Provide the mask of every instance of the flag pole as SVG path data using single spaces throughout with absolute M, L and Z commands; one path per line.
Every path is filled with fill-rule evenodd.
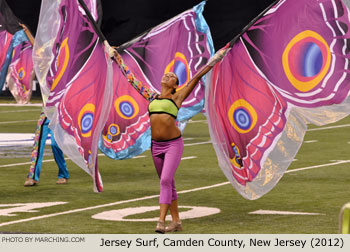
M 91 23 L 92 24 L 95 31 L 103 42 L 106 41 L 107 41 L 105 37 L 102 32 L 97 25 L 96 22 L 92 16 L 84 1 L 82 0 L 78 0 L 79 4 L 81 5 L 89 19 Z
M 96 22 L 92 16 L 84 1 L 82 0 L 78 0 L 79 3 L 84 10 L 89 20 L 93 27 L 93 28 L 99 37 L 103 42 L 107 50 L 106 50 L 111 58 L 115 55 L 115 49 L 112 48 L 109 44 L 106 38 L 100 29 L 97 25 Z

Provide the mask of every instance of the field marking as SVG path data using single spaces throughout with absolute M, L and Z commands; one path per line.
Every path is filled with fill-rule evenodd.
M 24 165 L 29 165 L 33 162 L 26 162 L 24 163 L 19 163 L 3 165 L 0 165 L 0 168 L 9 167 Z M 136 159 L 148 157 L 144 155 L 139 155 L 141 156 L 137 156 L 130 159 Z M 45 160 L 41 161 L 44 163 L 49 162 L 53 162 L 56 160 L 52 159 L 47 159 L 49 160 Z M 98 154 L 98 156 L 106 156 L 103 154 Z M 71 160 L 71 159 L 66 157 L 65 160 Z
M 136 159 L 148 157 L 144 155 L 139 155 L 141 156 L 137 156 L 130 158 L 132 159 Z M 98 156 L 106 156 L 103 154 L 98 154 Z M 117 161 L 117 160 L 116 159 L 116 161 Z
M 0 133 L 0 147 L 4 148 L 9 147 L 24 147 L 33 146 L 35 134 L 33 133 Z M 49 136 L 47 143 L 47 144 L 51 144 L 51 141 Z
M 307 131 L 315 131 L 331 129 L 347 127 L 350 127 L 350 124 L 346 124 L 342 125 L 330 126 L 325 127 L 321 127 L 317 128 L 307 129 Z M 189 120 L 188 122 L 189 124 L 194 123 L 207 123 L 207 120 Z
M 211 141 L 207 141 L 206 142 L 202 142 L 194 143 L 186 144 L 183 146 L 191 146 L 200 145 L 213 143 Z
M 337 128 L 350 127 L 350 124 L 342 124 L 344 125 L 329 126 L 325 127 L 321 127 L 317 128 L 307 129 L 307 131 L 317 131 L 324 130 L 333 129 Z M 207 122 L 207 120 L 199 120 L 191 121 L 191 120 L 187 123 L 200 123 Z
M 0 124 L 4 125 L 5 124 L 21 123 L 26 122 L 36 122 L 39 120 L 23 120 L 21 121 L 12 121 L 4 122 L 0 122 Z
M 134 222 L 143 222 L 156 221 L 160 218 L 157 217 L 151 218 L 140 218 L 136 219 L 126 218 L 128 216 L 138 214 L 159 210 L 159 206 L 150 206 L 146 207 L 135 207 L 112 210 L 101 212 L 92 216 L 91 218 L 101 220 L 117 221 Z M 179 209 L 184 208 L 189 208 L 189 210 L 179 212 L 181 220 L 188 219 L 204 217 L 220 213 L 222 211 L 218 208 L 207 207 L 189 206 L 178 206 Z M 166 218 L 167 222 L 171 220 L 171 216 L 167 214 Z
M 304 143 L 315 143 L 319 141 L 317 140 L 311 140 L 307 141 L 304 141 Z
M 80 212 L 98 209 L 100 208 L 109 207 L 122 204 L 135 202 L 145 200 L 157 198 L 159 197 L 159 193 L 155 195 L 145 196 L 143 197 L 132 199 L 114 202 L 101 205 L 93 206 L 85 208 L 81 208 L 62 212 L 50 214 L 23 219 L 7 222 L 0 223 L 0 227 L 15 224 L 26 222 L 43 219 L 51 217 L 53 217 Z M 209 189 L 217 187 L 228 184 L 230 182 L 224 182 L 226 183 L 215 184 L 217 185 L 207 186 L 178 192 L 176 193 L 180 194 L 202 190 Z
M 17 163 L 13 164 L 1 165 L 0 168 L 10 167 L 17 166 L 25 165 L 29 165 L 33 162 L 27 162 L 23 163 Z M 48 159 L 50 160 L 44 160 L 41 162 L 45 163 L 48 162 L 52 162 L 56 160 L 53 159 Z M 65 158 L 65 160 L 70 160 L 69 158 Z
M 194 159 L 198 158 L 195 156 L 188 156 L 190 157 L 185 157 L 181 158 L 181 160 L 185 160 Z
M 23 107 L 21 106 L 26 107 L 42 107 L 43 105 L 44 104 L 38 103 L 34 103 L 24 104 L 10 103 L 6 104 L 8 103 L 2 103 L 1 102 L 0 107 Z
M 33 109 L 29 110 L 20 110 L 6 111 L 0 111 L 0 113 L 11 113 L 26 112 L 37 112 L 42 110 L 40 109 Z
M 0 168 L 10 167 L 17 166 L 25 165 L 29 165 L 33 162 L 26 162 L 22 163 L 19 163 L 3 165 L 0 165 Z M 182 160 L 186 160 L 198 158 L 195 156 L 188 156 L 190 157 L 184 157 L 180 159 Z M 136 159 L 145 158 L 148 156 L 144 155 L 139 155 L 141 156 L 136 156 L 130 159 Z M 45 160 L 41 161 L 44 163 L 49 162 L 53 162 L 56 160 L 52 159 L 47 159 L 49 160 Z M 103 154 L 98 154 L 98 156 L 106 156 Z M 65 160 L 72 160 L 69 158 L 65 158 Z M 117 161 L 116 159 L 115 161 Z
M 157 195 L 146 196 L 138 198 L 120 201 L 105 204 L 101 205 L 93 206 L 85 208 L 81 208 L 62 212 L 58 213 L 54 213 L 50 214 L 23 219 L 8 222 L 0 223 L 0 227 L 3 226 L 21 223 L 31 221 L 37 220 L 63 215 L 69 214 L 97 209 L 107 207 L 140 201 L 144 200 L 153 199 L 159 197 L 159 194 L 155 194 Z M 288 173 L 295 172 L 305 170 L 319 168 L 327 166 L 331 166 L 340 164 L 345 163 L 350 163 L 350 160 L 342 160 L 344 161 L 339 161 L 335 163 L 313 166 L 295 169 L 288 171 L 284 173 Z M 210 189 L 230 184 L 230 182 L 225 182 L 221 183 L 208 186 L 191 189 L 180 191 L 179 190 L 178 194 L 182 194 L 186 193 L 199 191 L 203 190 Z
M 43 202 L 41 203 L 26 203 L 6 204 L 0 204 L 0 216 L 16 216 L 18 215 L 14 213 L 23 213 L 38 212 L 40 211 L 36 209 L 39 209 L 54 206 L 65 204 L 69 203 L 67 202 Z M 9 208 L 4 208 L 6 207 L 11 207 Z
M 207 123 L 207 120 L 189 120 L 188 123 Z
M 315 131 L 324 130 L 337 128 L 350 127 L 350 124 L 343 124 L 345 125 L 330 126 L 326 127 L 322 127 L 318 128 L 309 129 L 306 131 Z
M 286 171 L 285 174 L 291 173 L 299 171 L 312 169 L 325 167 L 330 166 L 332 166 L 346 163 L 350 163 L 350 160 L 342 160 L 332 163 L 325 164 L 312 166 L 301 168 L 300 168 L 289 170 Z
M 249 214 L 264 215 L 324 215 L 326 214 L 316 213 L 300 212 L 284 211 L 266 210 L 264 210 L 260 209 L 252 212 L 247 213 Z

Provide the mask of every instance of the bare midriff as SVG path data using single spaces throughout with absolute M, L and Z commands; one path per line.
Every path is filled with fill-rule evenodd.
M 176 119 L 170 115 L 166 114 L 152 114 L 150 117 L 151 132 L 151 136 L 153 140 L 160 141 L 170 140 L 181 136 L 181 132 L 177 126 L 176 125 Z

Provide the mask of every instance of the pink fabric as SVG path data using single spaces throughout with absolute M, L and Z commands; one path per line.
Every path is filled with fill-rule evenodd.
M 175 139 L 167 141 L 158 141 L 152 140 L 152 155 L 153 159 L 158 175 L 160 179 L 160 193 L 159 204 L 169 204 L 178 198 L 175 185 L 174 176 L 181 159 L 184 147 L 183 138 L 181 137 Z

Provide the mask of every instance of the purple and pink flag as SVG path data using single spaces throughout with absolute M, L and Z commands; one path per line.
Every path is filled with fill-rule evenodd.
M 103 187 L 97 164 L 98 143 L 102 129 L 107 119 L 112 99 L 112 65 L 103 43 L 96 33 L 84 10 L 76 0 L 59 0 L 55 1 L 43 0 L 40 15 L 38 29 L 35 40 L 33 59 L 37 76 L 40 83 L 45 105 L 45 114 L 51 121 L 49 126 L 53 131 L 58 144 L 65 154 L 69 157 L 79 166 L 92 176 L 94 183 L 94 191 L 102 192 Z M 97 4 L 96 1 L 86 1 L 86 5 L 92 10 L 93 17 L 98 18 L 91 7 Z
M 204 1 L 196 6 L 151 29 L 129 42 L 119 47 L 118 52 L 122 57 L 125 64 L 143 86 L 159 94 L 161 89 L 160 81 L 165 72 L 175 72 L 179 79 L 179 89 L 183 88 L 186 84 L 201 67 L 205 65 L 214 51 L 212 40 L 208 26 L 202 14 L 205 3 Z M 110 110 L 107 122 L 102 132 L 102 136 L 99 145 L 100 150 L 108 156 L 114 159 L 124 159 L 133 157 L 140 154 L 150 147 L 151 142 L 149 118 L 147 109 L 148 103 L 128 82 L 118 65 L 114 62 L 113 81 L 113 104 Z M 203 110 L 204 104 L 204 85 L 201 80 L 197 87 L 184 102 L 179 111 L 177 121 L 184 122 Z
M 9 89 L 15 99 L 17 103 L 24 104 L 29 102 L 32 94 L 33 81 L 35 77 L 33 66 L 32 56 L 33 46 L 27 39 L 13 48 L 13 54 L 11 62 L 9 68 L 6 80 Z
M 33 58 L 36 74 L 39 81 L 44 99 L 46 116 L 51 120 L 50 127 L 53 131 L 57 142 L 67 156 L 91 175 L 94 179 L 95 191 L 102 191 L 102 181 L 98 171 L 97 160 L 97 145 L 99 140 L 105 154 L 116 159 L 130 158 L 146 150 L 150 145 L 150 132 L 146 101 L 129 84 L 116 63 L 112 65 L 102 43 L 77 0 L 72 1 L 62 0 L 53 1 L 43 0 L 38 29 L 35 41 Z M 180 88 L 189 80 L 197 69 L 206 64 L 213 50 L 210 33 L 202 15 L 204 2 L 192 9 L 150 30 L 131 42 L 119 47 L 124 60 L 135 76 L 141 80 L 145 86 L 156 92 L 160 92 L 160 79 L 165 72 L 172 71 L 178 74 L 180 81 Z M 201 83 L 190 98 L 185 103 L 184 111 L 179 114 L 180 119 L 186 120 L 195 114 L 202 111 L 204 104 L 204 87 Z M 93 2 L 85 1 L 88 7 L 94 6 Z M 202 22 L 200 27 L 196 27 L 195 22 Z
M 6 77 L 9 63 L 11 60 L 10 56 L 12 56 L 11 52 L 9 53 L 11 45 L 11 42 L 13 35 L 1 27 L 0 28 L 0 77 L 0 93 L 2 89 L 5 82 Z
M 8 6 L 5 0 L 0 0 L 0 93 L 6 81 L 9 89 L 18 103 L 26 103 L 30 101 L 32 90 L 32 86 L 34 75 L 32 60 L 32 46 L 21 25 L 22 22 L 16 17 Z
M 280 0 L 248 28 L 233 44 L 225 58 L 214 67 L 207 82 L 206 105 L 210 134 L 218 157 L 219 165 L 230 182 L 241 195 L 248 199 L 257 199 L 271 190 L 278 182 L 291 163 L 302 144 L 308 123 L 322 125 L 338 121 L 350 114 L 350 92 L 349 57 L 350 28 L 349 9 L 339 0 Z

